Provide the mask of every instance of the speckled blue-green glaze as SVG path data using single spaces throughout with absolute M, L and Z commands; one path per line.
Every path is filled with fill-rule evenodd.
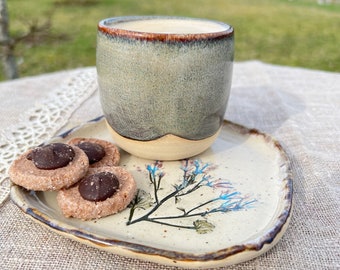
M 213 135 L 219 130 L 225 113 L 231 85 L 234 48 L 233 34 L 226 35 L 217 38 L 187 39 L 178 40 L 141 39 L 133 37 L 110 34 L 99 29 L 97 37 L 97 68 L 102 108 L 109 124 L 118 134 L 128 138 L 145 141 L 152 140 L 170 134 L 191 140 L 197 140 L 204 139 Z

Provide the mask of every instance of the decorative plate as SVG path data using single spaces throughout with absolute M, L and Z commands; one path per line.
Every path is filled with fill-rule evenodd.
M 83 221 L 63 216 L 56 202 L 56 192 L 40 192 L 28 191 L 20 187 L 13 185 L 11 189 L 11 200 L 25 213 L 39 223 L 60 234 L 78 241 L 113 253 L 169 265 L 191 268 L 203 268 L 225 266 L 248 260 L 260 255 L 267 251 L 277 243 L 287 228 L 291 214 L 293 189 L 288 159 L 279 143 L 269 136 L 253 129 L 249 129 L 233 123 L 225 121 L 220 135 L 212 147 L 203 153 L 188 160 L 163 162 L 137 158 L 121 150 L 121 160 L 120 165 L 132 173 L 137 183 L 138 193 L 128 208 L 118 214 L 92 221 Z M 74 137 L 92 137 L 112 141 L 102 116 L 52 139 L 51 142 L 65 142 Z

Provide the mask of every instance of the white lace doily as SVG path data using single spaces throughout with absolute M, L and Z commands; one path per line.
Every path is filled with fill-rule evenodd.
M 38 145 L 54 135 L 61 128 L 66 124 L 71 115 L 86 99 L 90 97 L 97 88 L 96 75 L 95 69 L 91 68 L 87 69 L 83 69 L 77 72 L 69 79 L 57 88 L 52 90 L 48 97 L 43 101 L 22 115 L 20 115 L 20 119 L 16 124 L 1 131 L 0 136 L 0 207 L 8 197 L 10 190 L 10 182 L 8 176 L 8 169 L 10 165 L 18 155 L 22 153 L 31 147 Z

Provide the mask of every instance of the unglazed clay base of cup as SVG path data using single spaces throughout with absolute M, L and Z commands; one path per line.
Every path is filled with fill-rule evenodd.
M 199 140 L 188 140 L 174 135 L 168 134 L 162 137 L 155 140 L 147 141 L 140 141 L 127 138 L 120 135 L 112 129 L 110 125 L 106 123 L 109 130 L 115 142 L 119 146 L 126 151 L 131 154 L 135 156 L 147 159 L 158 160 L 178 160 L 187 158 L 192 157 L 201 153 L 208 149 L 219 135 L 221 128 L 213 135 L 205 139 Z

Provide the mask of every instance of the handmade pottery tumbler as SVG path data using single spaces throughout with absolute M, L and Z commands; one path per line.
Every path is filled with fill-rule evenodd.
M 210 20 L 178 17 L 152 16 L 129 16 L 104 19 L 98 23 L 96 64 L 102 108 L 114 140 L 121 148 L 132 154 L 143 158 L 161 160 L 176 160 L 191 157 L 205 151 L 214 141 L 217 137 L 221 128 L 230 92 L 234 51 L 234 32 L 232 27 L 227 24 Z

